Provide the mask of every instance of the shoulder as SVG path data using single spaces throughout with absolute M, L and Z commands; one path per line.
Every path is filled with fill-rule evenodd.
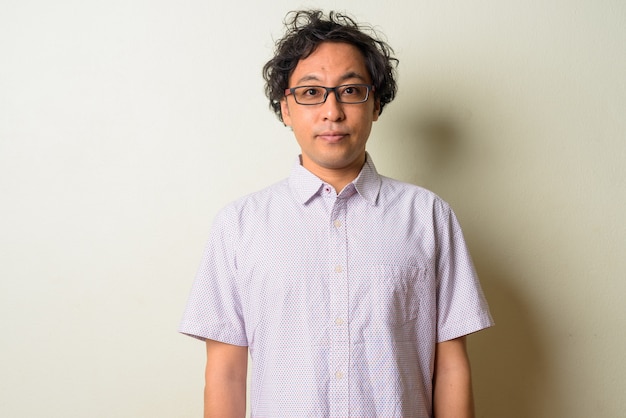
M 288 179 L 284 179 L 259 190 L 240 197 L 230 202 L 219 210 L 216 217 L 216 223 L 234 223 L 239 224 L 247 219 L 256 215 L 259 216 L 271 209 L 270 208 L 290 199 L 291 194 Z
M 451 211 L 449 204 L 436 193 L 423 187 L 381 175 L 381 186 L 379 198 L 382 205 L 397 206 L 415 206 L 423 209 L 430 208 L 435 211 L 446 213 Z

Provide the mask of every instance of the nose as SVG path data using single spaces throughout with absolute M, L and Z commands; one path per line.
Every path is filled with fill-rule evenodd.
M 340 121 L 344 119 L 345 115 L 343 109 L 343 104 L 338 101 L 336 95 L 335 91 L 331 91 L 328 95 L 326 101 L 322 105 L 322 115 L 324 120 L 335 121 Z

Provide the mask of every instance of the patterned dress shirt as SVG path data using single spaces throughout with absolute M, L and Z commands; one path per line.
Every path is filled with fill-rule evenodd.
M 249 347 L 252 364 L 250 400 L 252 417 L 272 418 L 285 417 L 431 417 L 435 344 L 489 327 L 493 323 L 457 221 L 450 207 L 431 191 L 378 175 L 369 155 L 359 176 L 339 193 L 297 163 L 288 179 L 232 203 L 218 214 L 179 330 L 194 337 Z

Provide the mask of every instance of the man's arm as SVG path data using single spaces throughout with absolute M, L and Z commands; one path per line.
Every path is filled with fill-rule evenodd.
M 471 381 L 471 376 L 469 359 L 467 354 L 465 336 L 437 344 L 435 358 L 434 395 L 434 418 L 474 418 L 474 408 Z
M 204 418 L 244 418 L 246 410 L 246 389 L 248 348 L 224 343 L 212 340 L 206 340 L 207 359 L 205 375 L 204 410 Z

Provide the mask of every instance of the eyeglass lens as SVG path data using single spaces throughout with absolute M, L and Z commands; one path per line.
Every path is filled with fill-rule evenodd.
M 344 103 L 360 103 L 367 100 L 369 91 L 369 86 L 361 84 L 348 84 L 330 88 L 319 86 L 301 86 L 293 88 L 293 93 L 297 103 L 310 105 L 315 104 L 320 104 L 325 102 L 328 94 L 333 90 L 338 101 Z

